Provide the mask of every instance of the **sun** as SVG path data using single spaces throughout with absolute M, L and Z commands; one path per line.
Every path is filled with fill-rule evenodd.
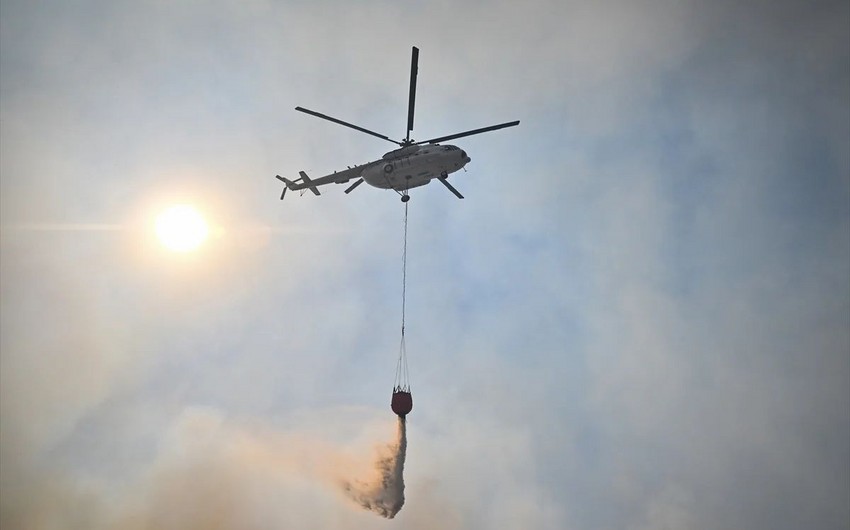
M 174 205 L 165 210 L 156 217 L 155 228 L 157 237 L 166 248 L 176 252 L 189 252 L 198 248 L 205 240 L 209 233 L 208 225 L 198 210 L 189 205 Z

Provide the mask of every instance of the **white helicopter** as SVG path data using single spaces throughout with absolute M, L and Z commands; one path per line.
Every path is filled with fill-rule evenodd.
M 300 178 L 293 181 L 279 175 L 275 177 L 286 184 L 279 199 L 283 200 L 287 190 L 301 190 L 303 194 L 308 189 L 316 195 L 320 195 L 318 187 L 332 183 L 342 184 L 358 178 L 344 193 L 349 193 L 365 181 L 376 188 L 395 190 L 401 197 L 402 202 L 408 202 L 410 189 L 425 185 L 436 178 L 460 199 L 465 198 L 447 181 L 448 175 L 459 170 L 472 160 L 466 152 L 454 145 L 439 145 L 440 142 L 518 125 L 519 121 L 509 122 L 417 142 L 409 139 L 413 125 L 419 49 L 414 46 L 412 52 L 407 130 L 405 139 L 400 141 L 393 140 L 387 136 L 299 106 L 296 110 L 363 132 L 396 144 L 401 147 L 383 155 L 381 159 L 352 167 L 317 179 L 310 179 L 304 171 L 299 172 Z

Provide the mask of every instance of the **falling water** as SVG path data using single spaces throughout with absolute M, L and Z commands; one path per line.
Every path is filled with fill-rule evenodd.
M 407 444 L 406 435 L 406 424 L 404 419 L 399 416 L 397 440 L 383 450 L 375 464 L 377 475 L 372 481 L 365 481 L 343 482 L 343 489 L 350 498 L 365 508 L 387 518 L 393 518 L 401 509 L 404 503 L 404 490 L 403 471 Z

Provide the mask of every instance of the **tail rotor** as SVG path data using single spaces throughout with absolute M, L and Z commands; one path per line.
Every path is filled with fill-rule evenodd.
M 280 200 L 283 200 L 285 196 L 286 192 L 288 188 L 288 184 L 286 180 L 282 177 L 280 175 L 276 175 L 277 179 L 284 183 L 283 191 L 282 192 L 280 196 Z

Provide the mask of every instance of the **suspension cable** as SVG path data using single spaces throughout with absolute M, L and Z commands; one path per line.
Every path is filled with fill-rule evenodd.
M 405 329 L 405 317 L 406 295 L 406 272 L 407 250 L 407 240 L 408 218 L 408 203 L 405 201 L 404 208 L 405 206 L 404 223 L 404 237 L 402 261 L 403 268 L 402 311 L 402 315 L 401 332 L 403 338 Z
M 399 390 L 409 391 L 409 377 L 406 352 L 405 337 L 405 322 L 406 300 L 406 273 L 407 251 L 408 206 L 407 201 L 405 202 L 404 223 L 404 238 L 402 260 L 403 277 L 402 278 L 402 307 L 401 338 L 400 349 L 397 364 L 395 382 L 395 388 Z

